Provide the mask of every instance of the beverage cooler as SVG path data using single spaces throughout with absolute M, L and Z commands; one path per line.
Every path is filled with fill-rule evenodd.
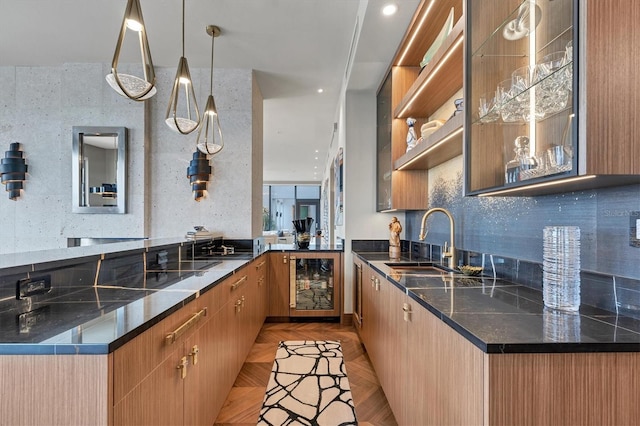
M 289 268 L 290 288 L 289 294 L 290 300 L 290 316 L 296 317 L 339 317 L 341 304 L 341 258 L 339 253 L 323 252 L 312 252 L 304 253 L 296 252 L 290 256 Z

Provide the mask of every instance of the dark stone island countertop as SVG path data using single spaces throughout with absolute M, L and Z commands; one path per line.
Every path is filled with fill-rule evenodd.
M 486 353 L 558 353 L 581 352 L 640 352 L 640 321 L 586 305 L 581 305 L 578 313 L 565 312 L 544 307 L 541 292 L 526 286 L 490 277 L 471 277 L 452 272 L 432 273 L 407 273 L 386 264 L 399 261 L 389 259 L 388 253 L 353 251 L 357 256 L 423 307 L 432 313 Z M 403 255 L 399 262 L 431 262 L 427 259 L 418 259 Z
M 108 354 L 208 290 L 250 261 L 246 259 L 222 261 L 206 265 L 195 265 L 192 270 L 182 269 L 180 275 L 159 285 L 155 283 L 149 287 L 128 287 L 126 282 L 120 285 L 72 287 L 57 289 L 59 293 L 39 302 L 23 301 L 29 305 L 27 311 L 18 303 L 12 308 L 0 311 L 0 354 Z
M 260 252 L 237 251 L 232 255 L 189 261 L 174 262 L 165 270 L 139 272 L 142 268 L 137 260 L 129 264 L 121 259 L 146 252 L 148 258 L 159 250 L 176 251 L 178 246 L 183 247 L 194 242 L 181 238 L 138 241 L 27 253 L 0 255 L 0 311 L 0 355 L 35 354 L 108 354 L 212 288 L 266 251 L 298 251 L 293 244 L 263 246 Z M 55 269 L 59 267 L 68 267 L 67 272 L 57 276 L 58 280 L 46 294 L 16 300 L 15 283 L 19 278 L 49 275 L 56 279 Z M 101 285 L 95 285 L 80 276 L 94 277 L 97 261 L 115 258 L 114 268 L 121 268 L 113 280 Z M 317 246 L 312 244 L 309 249 L 299 251 L 329 252 L 342 251 L 340 246 Z M 63 282 L 67 276 L 70 283 Z

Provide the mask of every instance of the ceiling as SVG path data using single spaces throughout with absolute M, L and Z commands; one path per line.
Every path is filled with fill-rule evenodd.
M 214 24 L 221 28 L 222 34 L 215 42 L 215 68 L 254 68 L 264 99 L 264 182 L 320 182 L 337 115 L 338 103 L 358 14 L 360 33 L 347 90 L 376 90 L 419 2 L 415 0 L 187 0 L 186 4 L 185 53 L 191 68 L 210 66 L 211 38 L 204 32 L 207 25 Z M 0 0 L 0 66 L 30 66 L 72 63 L 111 62 L 127 0 Z M 178 0 L 140 0 L 148 35 L 154 66 L 176 67 L 181 51 L 181 24 L 182 2 Z M 399 5 L 398 12 L 389 18 L 382 15 L 381 7 L 393 1 Z

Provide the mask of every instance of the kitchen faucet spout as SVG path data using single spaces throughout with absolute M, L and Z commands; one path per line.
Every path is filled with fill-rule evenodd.
M 440 212 L 446 215 L 449 220 L 450 224 L 450 245 L 448 251 L 445 247 L 443 250 L 443 257 L 448 259 L 450 268 L 453 269 L 457 266 L 455 246 L 455 226 L 454 219 L 451 213 L 447 210 L 443 208 L 432 208 L 427 211 L 422 218 L 419 239 L 421 241 L 425 240 L 426 234 L 425 228 L 427 218 L 432 214 L 436 212 Z

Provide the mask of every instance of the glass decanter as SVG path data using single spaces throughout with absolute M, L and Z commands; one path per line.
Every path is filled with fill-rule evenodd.
M 506 164 L 505 169 L 505 184 L 514 183 L 522 180 L 521 173 L 523 171 L 536 168 L 537 164 L 536 160 L 530 156 L 530 144 L 528 136 L 518 136 L 514 141 L 514 147 L 515 157 Z

